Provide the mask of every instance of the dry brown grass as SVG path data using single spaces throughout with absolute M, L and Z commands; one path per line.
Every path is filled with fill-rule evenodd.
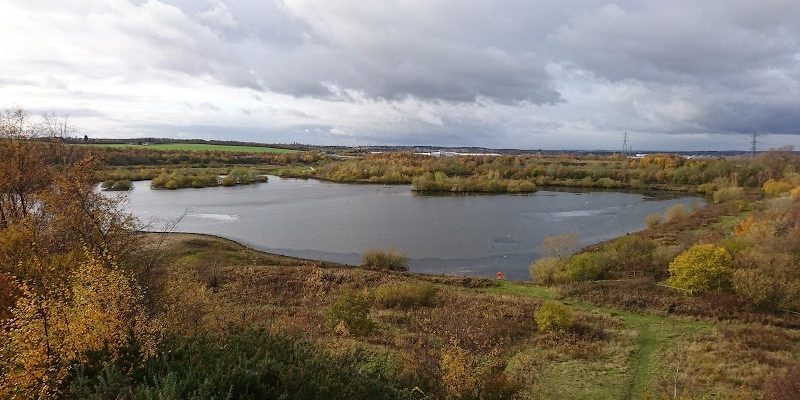
M 383 350 L 408 374 L 416 377 L 430 387 L 440 387 L 444 376 L 456 379 L 454 363 L 461 351 L 470 354 L 465 369 L 483 384 L 468 380 L 474 389 L 494 385 L 503 393 L 516 387 L 502 372 L 509 357 L 518 349 L 532 346 L 553 348 L 553 354 L 561 352 L 560 358 L 583 358 L 602 352 L 606 337 L 600 320 L 579 316 L 575 329 L 558 337 L 539 333 L 533 316 L 541 301 L 531 298 L 482 294 L 467 288 L 493 285 L 491 279 L 421 276 L 413 277 L 400 273 L 341 267 L 280 258 L 273 259 L 268 255 L 244 253 L 233 244 L 211 238 L 183 237 L 169 241 L 163 250 L 170 255 L 171 268 L 166 268 L 160 285 L 162 301 L 159 308 L 164 322 L 173 333 L 192 334 L 203 331 L 221 334 L 232 328 L 258 326 L 270 330 L 302 336 L 334 352 L 361 346 Z M 424 287 L 425 302 L 410 307 L 385 304 L 386 296 L 376 298 L 370 317 L 376 324 L 370 333 L 361 337 L 342 335 L 326 323 L 325 311 L 346 290 L 365 290 L 373 295 L 394 287 L 391 298 L 401 293 L 406 306 L 407 288 Z M 275 260 L 281 265 L 260 265 L 252 261 Z M 450 360 L 449 371 L 442 370 L 442 360 Z M 430 301 L 429 293 L 435 293 L 435 301 Z
M 797 356 L 800 351 L 800 332 L 755 325 L 721 325 L 716 329 L 674 350 L 672 359 L 680 359 L 684 362 L 678 368 L 678 382 L 687 394 L 699 393 L 708 387 L 716 388 L 717 396 L 723 398 L 733 398 L 747 392 L 758 399 L 765 388 L 766 382 L 787 371 L 797 365 Z M 674 372 L 670 378 L 674 380 Z
M 386 284 L 380 285 L 374 290 L 373 295 L 376 302 L 383 307 L 392 308 L 401 308 L 405 309 L 412 308 L 431 306 L 435 304 L 438 290 L 435 286 L 429 283 L 411 282 L 406 283 Z
M 540 298 L 484 289 L 488 287 L 503 288 L 494 281 L 482 278 L 430 276 L 346 267 L 263 254 L 214 238 L 185 236 L 171 239 L 162 250 L 168 255 L 158 288 L 158 300 L 154 309 L 170 332 L 188 335 L 203 331 L 222 336 L 232 328 L 257 327 L 301 337 L 333 353 L 350 353 L 365 350 L 385 356 L 402 376 L 408 376 L 435 397 L 443 397 L 463 383 L 466 393 L 483 393 L 484 388 L 494 387 L 497 393 L 516 393 L 534 398 L 542 393 L 557 393 L 556 385 L 571 384 L 559 375 L 575 367 L 600 385 L 608 385 L 598 370 L 625 371 L 636 348 L 637 330 L 620 317 L 603 312 L 587 312 L 585 307 L 574 307 L 574 325 L 565 332 L 542 333 L 538 329 L 533 315 L 543 302 Z M 799 352 L 789 344 L 799 339 L 783 329 L 732 325 L 677 348 L 693 355 L 692 374 L 718 374 L 695 384 L 701 394 L 718 387 L 729 390 L 738 382 L 761 391 L 766 379 L 786 369 L 788 357 Z M 704 315 L 709 319 L 743 315 L 737 302 L 725 305 L 723 300 L 688 298 L 645 281 L 637 282 L 609 282 L 571 286 L 565 293 L 572 298 L 640 312 Z M 368 334 L 356 336 L 337 331 L 327 323 L 325 310 L 348 289 L 373 295 L 382 288 L 402 288 L 410 285 L 435 286 L 435 301 L 409 307 L 384 304 L 374 297 L 368 317 L 376 324 Z M 731 366 L 738 361 L 738 378 L 725 378 L 713 365 Z
M 800 316 L 784 312 L 770 313 L 760 309 L 745 300 L 726 292 L 711 292 L 696 296 L 690 296 L 682 291 L 662 286 L 651 280 L 643 279 L 639 280 L 627 280 L 577 283 L 566 285 L 560 288 L 560 292 L 563 296 L 579 299 L 590 303 L 624 309 L 635 312 L 662 315 L 678 315 L 696 317 L 708 320 L 727 320 L 743 322 L 756 322 L 789 328 L 800 328 Z
M 785 372 L 773 374 L 773 376 L 769 377 L 765 384 L 764 391 L 764 400 L 790 400 L 800 398 L 800 361 L 786 369 Z

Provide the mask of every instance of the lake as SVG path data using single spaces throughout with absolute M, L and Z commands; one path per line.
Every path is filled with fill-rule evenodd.
M 576 232 L 583 243 L 588 245 L 643 229 L 645 216 L 662 211 L 675 204 L 687 205 L 700 200 L 695 197 L 660 194 L 656 196 L 618 191 L 560 190 L 543 190 L 530 194 L 423 195 L 412 192 L 409 185 L 340 184 L 321 181 L 270 177 L 270 182 L 245 186 L 174 190 L 149 190 L 150 181 L 134 182 L 135 188 L 126 194 L 128 210 L 147 224 L 149 230 L 163 230 L 166 222 L 184 215 L 176 227 L 177 231 L 219 235 L 267 252 L 358 265 L 362 251 L 369 248 L 395 248 L 410 256 L 410 270 L 417 272 L 493 276 L 500 270 L 510 279 L 528 279 L 528 265 L 539 256 L 542 239 L 547 235 Z

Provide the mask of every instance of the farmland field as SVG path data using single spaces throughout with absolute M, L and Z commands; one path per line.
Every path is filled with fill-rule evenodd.
M 277 148 L 254 146 L 222 145 L 188 143 L 169 143 L 165 144 L 140 145 L 130 144 L 92 144 L 92 146 L 96 146 L 118 148 L 138 148 L 156 150 L 169 151 L 173 150 L 182 151 L 216 151 L 237 152 L 260 153 L 292 153 L 298 151 L 296 150 Z

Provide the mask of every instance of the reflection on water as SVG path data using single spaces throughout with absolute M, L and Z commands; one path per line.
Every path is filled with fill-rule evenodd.
M 187 214 L 187 218 L 202 218 L 223 221 L 233 221 L 238 220 L 241 218 L 237 215 L 220 214 L 196 213 Z
M 180 231 L 213 234 L 233 239 L 261 250 L 294 256 L 357 264 L 365 248 L 394 248 L 405 252 L 410 258 L 411 271 L 432 273 L 493 275 L 502 270 L 510 279 L 527 279 L 529 263 L 538 257 L 543 236 L 575 231 L 586 245 L 643 229 L 645 216 L 679 203 L 688 205 L 696 199 L 688 197 L 653 196 L 626 192 L 545 190 L 531 194 L 428 196 L 413 193 L 407 185 L 359 185 L 270 177 L 269 183 L 229 188 L 184 189 L 175 191 L 149 190 L 149 181 L 135 182 L 135 189 L 128 194 L 130 211 L 157 230 L 167 220 L 185 215 L 176 228 Z

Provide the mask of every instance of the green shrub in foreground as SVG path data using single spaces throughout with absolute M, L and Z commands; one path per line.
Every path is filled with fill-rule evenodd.
M 407 271 L 408 269 L 407 263 L 409 259 L 404 255 L 394 250 L 385 250 L 371 249 L 366 251 L 365 251 L 362 257 L 362 266 L 370 268 L 381 269 L 387 269 L 397 271 Z
M 563 304 L 555 301 L 547 301 L 535 312 L 535 319 L 540 331 L 544 332 L 555 331 L 562 331 L 566 330 L 572 326 L 573 318 L 570 308 Z
M 130 373 L 125 372 L 131 366 L 119 364 L 104 367 L 80 366 L 71 378 L 66 398 L 184 399 L 411 399 L 411 384 L 403 384 L 389 359 L 364 352 L 334 356 L 301 339 L 272 335 L 258 330 L 229 334 L 222 338 L 200 337 L 171 339 L 163 343 L 161 352 Z
M 435 305 L 436 296 L 438 289 L 433 285 L 429 283 L 393 283 L 382 285 L 375 289 L 374 296 L 376 302 L 384 307 L 393 308 L 412 308 L 430 306 Z
M 334 302 L 325 313 L 330 327 L 338 331 L 346 328 L 346 332 L 338 332 L 358 335 L 367 335 L 372 331 L 375 325 L 374 321 L 369 317 L 370 305 L 368 297 L 363 291 L 353 290 L 345 290 Z

